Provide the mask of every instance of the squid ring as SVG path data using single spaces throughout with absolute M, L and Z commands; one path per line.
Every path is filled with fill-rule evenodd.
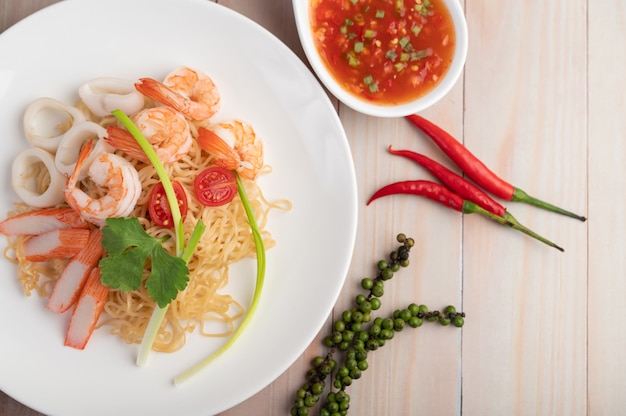
M 85 162 L 78 177 L 81 179 L 86 176 L 86 171 L 94 158 L 102 152 L 113 152 L 114 148 L 107 144 L 103 139 L 107 134 L 107 130 L 98 124 L 87 120 L 86 122 L 78 123 L 65 133 L 56 151 L 55 160 L 56 169 L 62 174 L 69 175 L 73 173 L 82 146 L 89 140 L 96 139 L 95 149 L 89 156 Z
M 29 147 L 17 155 L 13 161 L 12 170 L 12 187 L 20 198 L 28 205 L 39 208 L 52 207 L 64 201 L 64 192 L 66 180 L 64 175 L 56 169 L 53 155 L 47 151 L 43 149 L 35 147 Z M 41 177 L 36 169 L 42 165 L 46 169 L 49 175 L 50 182 L 47 188 L 43 192 L 39 192 L 39 183 Z
M 144 106 L 144 97 L 136 90 L 133 82 L 125 79 L 110 77 L 100 77 L 92 80 L 80 86 L 78 92 L 80 98 L 93 114 L 99 117 L 110 115 L 112 111 L 118 109 L 129 115 L 133 115 L 141 110 Z
M 32 145 L 46 150 L 53 153 L 55 152 L 66 131 L 75 124 L 86 120 L 84 115 L 81 111 L 74 107 L 70 106 L 51 98 L 44 97 L 36 100 L 29 105 L 25 112 L 23 120 L 24 130 L 28 142 Z

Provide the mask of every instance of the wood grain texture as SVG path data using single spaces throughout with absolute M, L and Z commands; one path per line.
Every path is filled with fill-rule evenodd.
M 348 279 L 333 313 L 315 341 L 282 376 L 251 398 L 221 415 L 240 416 L 253 414 L 286 415 L 312 358 L 323 351 L 321 340 L 341 311 L 351 305 L 361 278 L 373 275 L 375 262 L 387 255 L 400 231 L 416 238 L 410 267 L 401 271 L 386 287 L 382 315 L 415 301 L 437 309 L 453 303 L 468 313 L 464 329 L 429 326 L 404 331 L 370 358 L 370 368 L 351 388 L 351 415 L 578 415 L 602 416 L 623 414 L 626 386 L 626 330 L 619 319 L 626 313 L 626 263 L 625 259 L 626 221 L 622 211 L 626 201 L 626 122 L 623 113 L 626 100 L 626 49 L 621 45 L 626 33 L 626 4 L 621 0 L 574 0 L 507 2 L 492 0 L 464 1 L 470 37 L 468 57 L 464 74 L 450 94 L 423 115 L 444 127 L 501 176 L 535 196 L 589 217 L 585 223 L 517 203 L 504 203 L 520 222 L 564 247 L 564 254 L 483 218 L 448 211 L 428 201 L 412 197 L 384 198 L 366 207 L 367 198 L 380 186 L 403 179 L 430 178 L 424 170 L 385 151 L 388 145 L 422 152 L 453 167 L 439 150 L 405 120 L 367 117 L 339 104 L 337 108 L 348 137 L 357 174 L 359 203 L 357 241 Z M 220 4 L 243 13 L 269 30 L 306 62 L 296 33 L 291 0 L 218 0 Z M 0 0 L 0 32 L 53 0 Z M 42 416 L 0 393 L 0 415 Z

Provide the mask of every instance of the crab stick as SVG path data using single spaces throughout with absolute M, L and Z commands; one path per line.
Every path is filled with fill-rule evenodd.
M 100 280 L 101 276 L 99 267 L 95 267 L 89 275 L 74 309 L 72 313 L 66 334 L 64 345 L 78 349 L 84 349 L 92 334 L 103 310 L 105 305 L 108 293 L 108 287 L 103 285 Z
M 51 294 L 47 303 L 47 307 L 54 312 L 59 313 L 63 313 L 75 304 L 88 277 L 91 271 L 98 263 L 102 256 L 103 250 L 101 243 L 102 237 L 102 233 L 100 229 L 93 229 L 90 234 L 87 243 L 68 263 L 56 282 Z

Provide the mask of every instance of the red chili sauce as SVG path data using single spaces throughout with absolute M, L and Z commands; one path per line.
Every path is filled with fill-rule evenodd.
M 311 24 L 318 52 L 336 81 L 355 96 L 382 105 L 402 104 L 421 97 L 436 86 L 450 66 L 455 50 L 455 33 L 452 18 L 442 0 L 311 0 Z

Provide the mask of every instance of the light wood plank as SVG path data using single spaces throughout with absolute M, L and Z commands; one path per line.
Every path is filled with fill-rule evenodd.
M 468 314 L 463 341 L 463 413 L 468 415 L 535 414 L 586 414 L 586 224 L 518 204 L 508 203 L 509 210 L 523 223 L 566 247 L 562 253 L 508 230 L 486 226 L 483 221 L 467 221 L 464 236 L 464 307 Z M 584 214 L 586 191 L 586 1 L 541 1 L 507 2 L 483 1 L 468 8 L 470 47 L 466 69 L 465 114 L 465 144 L 495 171 L 521 188 L 556 204 Z
M 626 360 L 623 355 L 626 344 L 626 332 L 623 326 L 612 319 L 626 314 L 626 264 L 624 254 L 626 235 L 626 224 L 623 210 L 626 191 L 626 119 L 623 114 L 626 100 L 626 81 L 624 75 L 624 68 L 626 64 L 626 49 L 620 44 L 626 35 L 626 4 L 620 0 L 589 3 L 589 47 L 588 54 L 589 76 L 589 234 L 590 245 L 589 250 L 589 414 L 594 415 L 623 414 L 626 385 Z

